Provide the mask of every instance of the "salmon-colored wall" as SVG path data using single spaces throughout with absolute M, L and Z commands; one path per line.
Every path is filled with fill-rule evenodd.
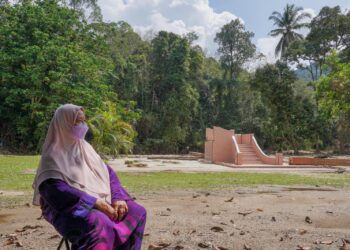
M 324 158 L 319 158 L 301 157 L 290 157 L 289 160 L 289 164 L 292 165 L 316 165 L 335 166 L 350 166 L 350 160 L 348 159 L 344 159 Z
M 213 127 L 213 129 L 207 128 L 206 131 L 205 154 L 205 159 L 212 162 L 218 162 L 233 163 L 237 165 L 244 164 L 244 153 L 240 152 L 239 144 L 251 144 L 255 152 L 257 157 L 265 164 L 276 165 L 283 165 L 283 155 L 279 153 L 276 153 L 275 157 L 266 155 L 261 149 L 255 139 L 254 134 L 235 134 L 234 130 L 228 130 L 218 127 Z M 235 138 L 236 144 L 233 138 Z
M 205 144 L 205 160 L 210 161 L 212 162 L 213 160 L 213 141 L 206 141 Z
M 214 140 L 213 129 L 207 128 L 206 129 L 206 134 L 205 151 L 205 160 L 213 162 L 213 141 Z
M 213 162 L 222 162 L 233 163 L 232 139 L 233 134 L 234 136 L 234 131 L 228 130 L 218 127 L 214 127 L 213 130 L 214 139 L 213 144 Z

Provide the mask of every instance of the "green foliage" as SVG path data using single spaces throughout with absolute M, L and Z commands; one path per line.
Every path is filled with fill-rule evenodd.
M 293 148 L 296 152 L 302 148 L 324 148 L 340 143 L 343 148 L 349 136 L 348 65 L 350 54 L 350 12 L 342 13 L 340 7 L 324 7 L 308 26 L 311 30 L 304 40 L 297 31 L 307 25 L 303 21 L 310 16 L 294 5 L 287 5 L 283 13 L 273 12 L 270 18 L 278 26 L 269 34 L 282 37 L 275 51 L 281 54 L 284 63 L 296 64 L 302 74 L 307 70 L 311 76 L 311 82 L 297 80 L 291 69 L 285 64 L 265 65 L 252 73 L 244 70 L 244 65 L 255 56 L 255 47 L 251 40 L 253 36 L 238 19 L 224 25 L 216 35 L 220 60 L 206 56 L 202 48 L 194 44 L 199 36 L 193 32 L 180 36 L 169 32 L 161 31 L 148 41 L 144 41 L 125 21 L 104 23 L 96 0 L 55 0 L 19 1 L 15 5 L 6 0 L 0 1 L 0 144 L 7 149 L 19 152 L 38 152 L 43 141 L 47 127 L 55 109 L 61 104 L 74 103 L 85 107 L 92 134 L 92 145 L 105 157 L 131 152 L 134 146 L 137 153 L 182 153 L 191 150 L 203 151 L 205 128 L 213 126 L 235 129 L 237 133 L 255 133 L 263 148 L 280 150 Z M 326 61 L 332 50 L 336 50 L 338 55 L 333 55 Z M 321 80 L 314 84 L 321 75 Z
M 282 59 L 286 59 L 287 51 L 288 47 L 293 41 L 300 40 L 303 38 L 301 34 L 297 33 L 296 31 L 302 28 L 307 27 L 307 24 L 301 22 L 306 18 L 311 18 L 311 15 L 308 13 L 302 12 L 303 8 L 297 7 L 293 4 L 291 5 L 287 4 L 282 14 L 276 11 L 274 11 L 268 19 L 274 21 L 274 25 L 278 27 L 278 28 L 271 31 L 270 35 L 274 37 L 281 36 L 281 38 L 275 50 L 275 54 L 276 56 L 280 55 Z
M 314 105 L 309 99 L 295 93 L 293 86 L 296 80 L 294 72 L 289 69 L 286 64 L 278 63 L 275 65 L 267 65 L 262 68 L 257 69 L 255 76 L 252 83 L 253 87 L 260 91 L 265 102 L 271 111 L 270 116 L 270 123 L 265 128 L 265 132 L 269 139 L 271 148 L 272 147 L 279 150 L 291 148 L 296 152 L 303 146 L 305 146 L 306 140 L 312 138 L 312 134 L 311 127 L 314 115 Z
M 191 142 L 188 138 L 191 134 L 191 125 L 198 112 L 198 94 L 196 89 L 193 85 L 193 81 L 198 77 L 196 73 L 200 74 L 202 61 L 201 55 L 191 48 L 188 40 L 172 33 L 162 31 L 151 41 L 151 53 L 150 57 L 151 73 L 150 86 L 152 98 L 148 108 L 145 113 L 146 118 L 145 122 L 155 121 L 153 129 L 146 125 L 143 127 L 143 121 L 139 126 L 143 134 L 149 134 L 145 141 L 140 143 L 152 146 L 161 150 L 160 152 L 178 152 L 184 149 Z
M 89 126 L 93 134 L 93 138 L 91 142 L 95 149 L 105 158 L 109 156 L 115 157 L 122 153 L 126 154 L 131 152 L 134 146 L 133 141 L 136 136 L 136 132 L 131 125 L 123 121 L 120 113 L 123 112 L 120 106 L 118 111 L 117 108 L 112 102 L 106 102 L 107 110 L 95 110 L 96 115 L 90 118 L 88 121 Z
M 256 49 L 255 45 L 250 41 L 254 35 L 254 33 L 245 30 L 244 26 L 239 19 L 235 19 L 229 23 L 224 25 L 221 29 L 216 35 L 214 41 L 218 43 L 219 46 L 218 51 L 220 55 L 220 60 L 224 68 L 229 75 L 228 79 L 233 79 L 237 77 L 244 63 L 248 61 L 248 59 L 252 58 L 254 54 Z
M 350 47 L 350 11 L 347 15 L 343 14 L 340 7 L 336 6 L 337 7 L 323 7 L 315 18 L 313 18 L 309 26 L 310 31 L 304 40 L 299 40 L 292 43 L 288 49 L 287 55 L 291 62 L 296 62 L 299 68 L 308 70 L 312 76 L 312 80 L 315 81 L 321 76 L 328 72 L 324 66 L 326 58 L 331 52 L 332 50 L 343 51 L 345 55 Z
M 328 67 L 330 67 L 331 71 L 327 76 L 323 76 L 317 83 L 317 93 L 319 100 L 321 108 L 327 112 L 327 114 L 333 117 L 338 117 L 342 114 L 345 114 L 350 117 L 350 98 L 349 100 L 350 92 L 350 64 L 346 62 L 342 63 L 335 52 L 330 56 L 328 57 L 327 62 Z
M 328 75 L 320 78 L 317 83 L 317 95 L 321 109 L 325 115 L 333 120 L 337 131 L 337 135 L 336 146 L 341 153 L 345 153 L 345 144 L 350 142 L 350 98 L 349 100 L 350 92 L 350 64 L 347 62 L 342 62 L 337 54 L 334 52 L 327 58 L 326 63 L 331 71 Z
M 118 102 L 116 95 L 108 84 L 108 77 L 113 67 L 111 60 L 103 55 L 106 46 L 102 39 L 84 20 L 80 13 L 66 7 L 62 7 L 57 1 L 38 1 L 34 3 L 26 1 L 20 4 L 7 6 L 1 9 L 2 24 L 0 28 L 0 89 L 0 99 L 1 139 L 4 144 L 19 151 L 38 151 L 43 140 L 50 120 L 54 111 L 60 104 L 71 103 L 84 106 L 87 111 L 87 115 L 96 115 L 92 108 L 97 108 L 98 112 L 103 111 L 103 102 L 108 100 Z

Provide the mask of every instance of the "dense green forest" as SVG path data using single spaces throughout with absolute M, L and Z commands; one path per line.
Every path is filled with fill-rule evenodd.
M 245 69 L 246 63 L 257 61 L 261 57 L 252 41 L 254 35 L 237 19 L 225 24 L 214 38 L 218 46 L 218 58 L 208 57 L 196 43 L 198 37 L 194 32 L 182 36 L 162 30 L 149 40 L 142 39 L 125 21 L 107 23 L 103 21 L 97 1 L 22 0 L 15 3 L 5 0 L 0 0 L 0 145 L 3 150 L 20 153 L 39 153 L 49 123 L 54 111 L 60 104 L 71 103 L 85 106 L 90 132 L 88 138 L 100 153 L 113 156 L 123 153 L 184 153 L 188 151 L 203 151 L 206 127 L 217 126 L 235 130 L 239 133 L 254 133 L 265 150 L 293 150 L 296 154 L 300 149 L 317 150 L 327 149 L 344 153 L 348 148 L 350 141 L 350 12 L 344 13 L 340 7 L 323 7 L 314 19 L 294 5 L 287 5 L 282 12 L 273 11 L 269 18 L 276 27 L 269 35 L 280 37 L 275 53 L 280 59 L 274 64 L 261 65 L 252 72 Z M 301 28 L 309 30 L 305 37 L 300 34 Z

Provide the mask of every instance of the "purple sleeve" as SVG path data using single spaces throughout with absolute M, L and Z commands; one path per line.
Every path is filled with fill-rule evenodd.
M 111 167 L 107 165 L 108 170 L 110 178 L 110 185 L 112 198 L 112 202 L 116 201 L 117 200 L 123 200 L 127 201 L 128 200 L 132 200 L 132 198 L 131 197 L 123 187 L 120 182 L 119 178 Z
M 82 191 L 72 187 L 62 180 L 56 179 L 48 179 L 39 185 L 39 191 L 41 196 L 44 200 L 50 207 L 58 212 L 71 213 L 75 215 L 79 215 L 87 210 L 91 210 L 95 204 L 97 199 L 94 197 Z

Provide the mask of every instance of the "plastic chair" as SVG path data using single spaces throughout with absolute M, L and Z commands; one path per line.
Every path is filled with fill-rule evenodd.
M 63 244 L 64 243 L 65 243 L 66 249 L 67 250 L 71 250 L 68 239 L 67 239 L 64 237 L 63 236 L 58 246 L 57 250 L 60 250 Z

